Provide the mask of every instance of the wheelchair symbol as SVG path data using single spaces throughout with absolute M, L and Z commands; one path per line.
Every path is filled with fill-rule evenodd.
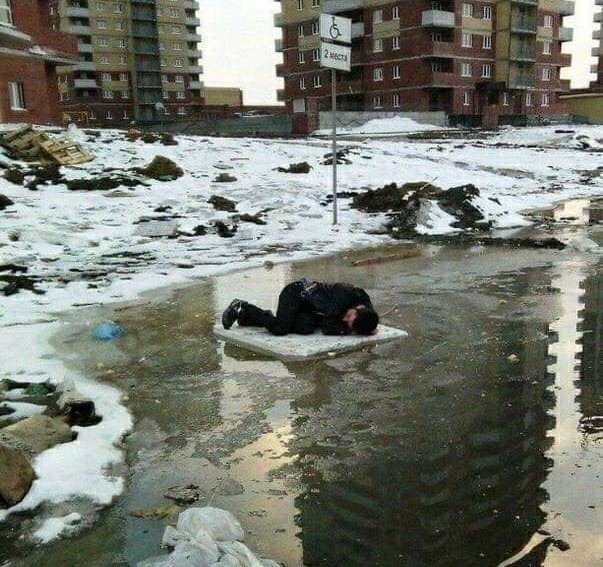
M 342 34 L 338 27 L 338 26 L 335 20 L 335 17 L 333 17 L 333 22 L 330 28 L 329 32 L 332 39 L 335 40 L 339 38 Z

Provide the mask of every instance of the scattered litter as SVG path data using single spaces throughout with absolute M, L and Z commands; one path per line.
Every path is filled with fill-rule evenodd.
M 124 335 L 124 331 L 122 327 L 116 324 L 112 323 L 99 323 L 92 331 L 93 337 L 99 340 L 103 341 L 107 341 L 118 338 L 122 337 Z

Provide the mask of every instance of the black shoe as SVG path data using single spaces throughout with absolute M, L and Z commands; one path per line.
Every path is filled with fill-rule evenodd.
M 235 299 L 231 303 L 225 310 L 222 315 L 222 322 L 224 329 L 229 330 L 236 321 L 240 313 L 243 302 L 241 300 Z

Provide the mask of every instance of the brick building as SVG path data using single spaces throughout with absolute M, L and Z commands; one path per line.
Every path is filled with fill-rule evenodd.
M 60 122 L 56 73 L 56 67 L 74 61 L 76 52 L 76 42 L 74 37 L 53 30 L 51 25 L 49 0 L 0 0 L 0 122 L 18 123 L 22 122 L 43 124 Z
M 139 123 L 159 120 L 190 119 L 202 111 L 204 103 L 202 95 L 203 83 L 200 77 L 204 70 L 199 63 L 202 53 L 199 48 L 201 37 L 196 28 L 201 24 L 196 14 L 200 4 L 193 0 L 53 0 L 55 25 L 76 35 L 78 39 L 79 62 L 76 67 L 59 68 L 59 90 L 65 120 L 94 125 L 126 126 L 135 121 Z
M 319 16 L 321 12 L 352 18 L 352 72 L 338 74 L 338 107 L 343 110 L 378 111 L 445 111 L 452 123 L 495 125 L 509 123 L 521 123 L 544 116 L 567 114 L 567 106 L 558 100 L 558 94 L 567 88 L 567 83 L 559 78 L 560 67 L 570 66 L 571 56 L 561 52 L 562 43 L 572 39 L 572 30 L 562 26 L 562 17 L 574 13 L 574 2 L 562 0 L 400 0 L 396 2 L 379 0 L 281 0 L 281 13 L 275 16 L 275 24 L 283 29 L 283 40 L 277 40 L 276 50 L 282 51 L 284 62 L 277 66 L 277 74 L 285 79 L 285 88 L 278 95 L 296 115 L 295 122 L 297 131 L 310 131 L 318 125 L 318 112 L 330 106 L 330 71 L 319 67 Z

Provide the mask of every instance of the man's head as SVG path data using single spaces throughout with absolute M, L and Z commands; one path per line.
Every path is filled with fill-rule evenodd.
M 357 306 L 357 307 L 349 309 L 344 316 L 343 320 L 346 324 L 351 332 L 358 335 L 371 335 L 375 333 L 379 322 L 379 316 L 374 310 L 362 305 Z

